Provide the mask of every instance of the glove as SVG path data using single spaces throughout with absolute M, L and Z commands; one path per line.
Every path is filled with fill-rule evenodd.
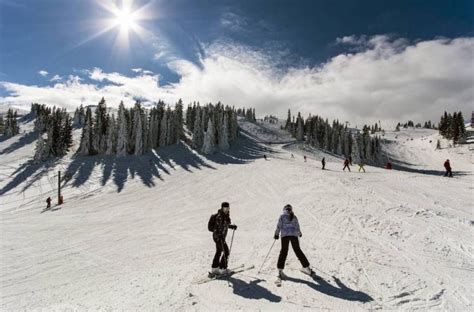
M 275 240 L 278 240 L 279 239 L 279 235 L 277 234 L 275 234 L 274 237 Z
M 236 230 L 237 230 L 237 225 L 229 225 L 228 227 L 231 229 Z

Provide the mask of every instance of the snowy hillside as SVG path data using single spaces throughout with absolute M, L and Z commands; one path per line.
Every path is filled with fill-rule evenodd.
M 0 310 L 50 309 L 105 310 L 197 310 L 201 311 L 244 310 L 339 310 L 472 310 L 474 267 L 473 169 L 472 144 L 451 148 L 444 141 L 441 150 L 435 150 L 438 134 L 430 130 L 407 130 L 386 134 L 385 152 L 399 171 L 366 166 L 366 173 L 359 173 L 354 165 L 351 173 L 342 171 L 342 160 L 313 149 L 304 149 L 276 126 L 241 122 L 245 132 L 229 152 L 204 157 L 183 144 L 160 149 L 158 153 L 120 158 L 112 156 L 75 157 L 73 152 L 63 159 L 37 164 L 31 163 L 36 139 L 30 122 L 21 124 L 20 135 L 0 142 L 0 229 L 1 233 L 0 266 Z M 229 265 L 254 264 L 256 268 L 222 280 L 201 284 L 194 283 L 209 271 L 215 247 L 206 226 L 209 216 L 219 208 L 222 201 L 230 201 L 232 222 L 237 224 Z M 302 229 L 301 245 L 312 266 L 323 279 L 316 281 L 298 271 L 300 265 L 290 249 L 285 271 L 289 277 L 280 288 L 274 284 L 280 241 L 276 243 L 260 274 L 258 270 L 272 244 L 276 223 L 283 206 L 292 203 Z M 56 202 L 57 170 L 66 177 L 63 189 L 65 204 L 44 210 L 47 195 Z M 443 178 L 443 160 L 451 159 L 455 178 Z M 328 170 L 322 171 L 319 162 L 322 156 L 326 157 Z M 308 163 L 303 161 L 303 154 L 308 156 Z

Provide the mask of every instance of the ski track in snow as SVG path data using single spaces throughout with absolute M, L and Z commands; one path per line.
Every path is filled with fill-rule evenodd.
M 386 133 L 387 144 L 384 151 L 389 158 L 405 166 L 402 170 L 386 170 L 366 165 L 367 173 L 342 172 L 342 159 L 300 144 L 279 129 L 279 125 L 265 125 L 242 122 L 245 133 L 239 144 L 257 158 L 244 159 L 241 164 L 221 163 L 194 153 L 185 157 L 199 158 L 203 163 L 183 167 L 182 158 L 173 159 L 173 146 L 164 153 L 133 158 L 134 163 L 120 171 L 107 157 L 90 167 L 85 163 L 62 182 L 65 204 L 45 211 L 45 198 L 50 195 L 56 204 L 57 171 L 67 172 L 73 162 L 73 151 L 47 169 L 34 170 L 31 176 L 18 177 L 30 170 L 15 172 L 33 156 L 35 142 L 0 156 L 0 191 L 13 183 L 17 184 L 0 196 L 0 253 L 0 310 L 54 309 L 59 310 L 264 310 L 452 310 L 472 310 L 474 266 L 474 221 L 472 217 L 473 161 L 470 146 L 460 146 L 448 149 L 446 141 L 442 141 L 443 149 L 434 151 L 438 134 L 430 130 L 407 130 Z M 255 269 L 237 274 L 230 278 L 197 285 L 192 282 L 208 273 L 215 247 L 205 225 L 209 216 L 217 210 L 222 200 L 231 202 L 231 218 L 239 227 L 235 234 L 229 266 L 255 264 Z M 256 274 L 272 243 L 277 220 L 286 202 L 294 205 L 302 230 L 301 246 L 316 272 L 323 280 L 318 282 L 298 271 L 299 263 L 291 249 L 285 271 L 289 278 L 278 288 L 274 283 L 280 241 L 276 242 L 260 274 Z M 451 158 L 454 170 L 462 173 L 452 179 L 437 175 L 445 158 Z M 147 174 L 152 157 L 163 161 L 151 169 L 159 173 L 149 185 Z M 249 137 L 260 142 L 261 150 L 250 150 L 244 143 Z M 0 143 L 1 152 L 19 139 L 15 137 Z M 328 170 L 320 170 L 320 160 L 325 155 Z M 22 124 L 22 130 L 32 131 L 32 123 Z M 239 155 L 229 151 L 229 158 L 239 161 Z M 75 130 L 74 141 L 77 147 L 80 133 Z M 303 162 L 303 155 L 308 156 L 308 163 Z M 227 240 L 230 245 L 231 230 Z

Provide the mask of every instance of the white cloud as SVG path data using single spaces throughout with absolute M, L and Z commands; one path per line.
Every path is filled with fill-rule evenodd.
M 51 82 L 60 81 L 63 79 L 62 77 L 56 74 L 55 76 L 50 79 Z
M 46 77 L 48 74 L 49 73 L 45 70 L 41 70 L 37 72 L 39 73 L 37 74 L 39 74 L 44 77 Z
M 216 44 L 204 47 L 206 53 L 199 66 L 185 60 L 176 60 L 168 63 L 169 67 L 180 76 L 179 82 L 160 87 L 158 75 L 141 69 L 133 70 L 138 76 L 130 77 L 117 73 L 107 73 L 98 68 L 83 72 L 91 82 L 86 84 L 78 76 L 69 77 L 66 82 L 47 87 L 29 86 L 7 82 L 0 83 L 10 95 L 0 99 L 0 103 L 14 103 L 27 106 L 32 102 L 45 103 L 73 108 L 84 100 L 86 104 L 97 103 L 103 95 L 109 104 L 116 107 L 121 100 L 131 106 L 135 98 L 140 97 L 150 102 L 162 99 L 172 104 L 180 97 L 186 102 L 197 100 L 202 103 L 219 101 L 239 107 L 255 107 L 258 114 L 272 114 L 285 118 L 288 107 L 294 112 L 309 113 L 351 122 L 352 125 L 381 120 L 388 122 L 386 128 L 392 127 L 395 121 L 412 120 L 421 122 L 430 119 L 436 122 L 444 110 L 453 111 L 461 110 L 466 118 L 472 107 L 474 96 L 474 66 L 472 56 L 474 52 L 474 38 L 442 39 L 423 41 L 411 44 L 406 39 L 392 39 L 386 36 L 357 38 L 353 36 L 337 40 L 342 44 L 350 44 L 361 48 L 357 52 L 337 55 L 318 67 L 292 68 L 285 71 L 277 70 L 271 55 L 236 45 Z

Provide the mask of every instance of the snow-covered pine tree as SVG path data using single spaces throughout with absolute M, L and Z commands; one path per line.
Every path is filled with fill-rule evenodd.
M 202 148 L 202 152 L 205 154 L 210 154 L 214 153 L 215 149 L 215 139 L 214 135 L 215 135 L 213 122 L 212 121 L 212 117 L 211 119 L 209 116 L 207 129 L 204 135 L 204 140 Z
M 198 107 L 196 111 L 193 130 L 193 137 L 192 141 L 193 145 L 194 148 L 200 150 L 202 146 L 203 142 L 203 133 L 204 133 L 201 126 L 202 125 L 201 116 L 201 111 L 202 111 L 200 107 Z
M 230 143 L 234 142 L 236 139 L 238 135 L 238 123 L 237 112 L 236 114 L 235 110 L 229 110 L 230 120 L 229 118 L 230 123 L 229 127 L 230 131 Z
M 109 155 L 115 154 L 116 148 L 116 126 L 115 117 L 113 113 L 112 116 L 108 115 L 108 125 L 106 133 L 106 154 Z
M 227 114 L 224 113 L 223 116 L 223 122 L 221 128 L 219 142 L 219 149 L 222 150 L 227 150 L 229 149 L 228 134 L 228 125 Z
M 137 155 L 142 155 L 144 151 L 143 146 L 143 131 L 142 116 L 140 107 L 138 106 L 137 110 L 135 110 L 134 115 L 134 124 L 135 130 L 134 128 L 135 136 L 135 141 L 134 154 Z
M 0 135 L 3 135 L 5 131 L 5 123 L 3 118 L 4 117 L 0 115 Z
M 73 123 L 74 127 L 79 127 L 80 125 L 80 117 L 79 108 L 77 107 L 74 113 L 73 119 Z
M 117 121 L 117 135 L 116 154 L 120 156 L 124 156 L 127 155 L 128 143 L 128 123 L 125 114 L 125 110 L 123 102 L 121 102 L 119 106 Z
M 165 146 L 167 145 L 168 137 L 168 115 L 167 110 L 165 110 L 162 117 L 160 130 L 159 145 L 161 147 Z
M 175 127 L 174 125 L 175 121 L 174 114 L 170 107 L 167 107 L 167 133 L 166 146 L 168 146 L 175 143 Z
M 175 136 L 174 140 L 171 144 L 178 143 L 183 136 L 183 104 L 181 99 L 179 99 L 175 106 L 174 115 L 174 132 Z
M 107 108 L 105 100 L 103 96 L 96 109 L 95 114 L 94 135 L 93 142 L 93 146 L 95 151 L 100 154 L 104 154 L 106 149 L 106 142 L 107 120 Z
M 80 146 L 79 153 L 83 155 L 91 155 L 94 153 L 92 144 L 93 136 L 93 126 L 92 113 L 90 107 L 87 107 L 86 111 L 85 122 L 84 129 L 83 127 Z
M 63 143 L 62 150 L 62 155 L 66 154 L 73 143 L 72 134 L 72 122 L 70 117 L 68 113 L 64 110 L 64 120 L 62 133 L 63 139 L 62 138 Z
M 342 133 L 340 133 L 337 139 L 337 141 L 336 154 L 341 155 L 343 155 L 343 145 L 344 137 Z
M 19 134 L 19 128 L 17 120 L 17 111 L 15 110 L 13 114 L 12 125 L 12 131 L 13 135 L 15 135 Z
M 303 120 L 300 113 L 298 113 L 297 122 L 296 139 L 299 141 L 303 141 L 304 139 L 304 127 Z
M 45 144 L 42 133 L 40 133 L 38 137 L 37 143 L 36 143 L 34 159 L 36 162 L 40 162 L 44 159 L 46 154 L 47 154 L 45 150 Z

